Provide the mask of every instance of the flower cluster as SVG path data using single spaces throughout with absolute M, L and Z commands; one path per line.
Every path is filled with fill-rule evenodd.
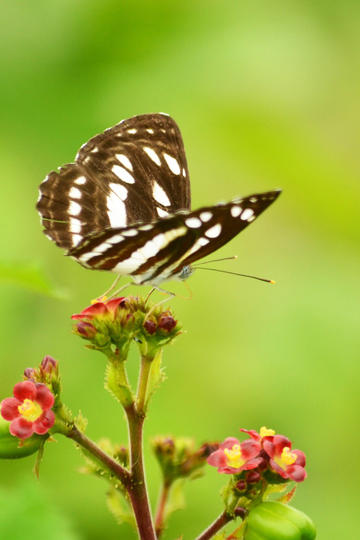
M 205 443 L 196 449 L 193 439 L 158 436 L 152 442 L 153 450 L 162 470 L 165 483 L 170 484 L 178 478 L 191 477 L 199 475 L 200 471 L 205 464 L 208 456 L 214 452 L 218 447 L 218 443 Z
M 242 429 L 240 430 L 251 437 L 240 443 L 237 438 L 227 438 L 207 459 L 208 464 L 217 468 L 219 473 L 233 475 L 232 489 L 251 499 L 261 497 L 269 484 L 277 484 L 291 481 L 301 482 L 306 478 L 305 465 L 305 454 L 300 450 L 293 450 L 291 441 L 283 435 L 278 435 L 272 430 L 262 427 L 259 431 Z
M 30 437 L 35 433 L 39 435 L 45 434 L 54 424 L 55 420 L 55 416 L 52 410 L 54 403 L 54 396 L 46 385 L 28 380 L 15 384 L 13 391 L 13 397 L 6 398 L 1 403 L 1 416 L 6 420 L 10 422 L 9 430 L 12 435 L 20 439 L 26 439 Z
M 120 351 L 127 346 L 134 337 L 140 344 L 143 339 L 148 340 L 156 339 L 164 342 L 164 336 L 167 342 L 179 333 L 177 322 L 172 316 L 170 311 L 162 311 L 158 308 L 149 308 L 143 300 L 136 297 L 120 297 L 107 300 L 97 301 L 79 313 L 72 316 L 72 320 L 75 321 L 74 332 L 91 343 L 90 347 L 105 351 L 114 346 Z

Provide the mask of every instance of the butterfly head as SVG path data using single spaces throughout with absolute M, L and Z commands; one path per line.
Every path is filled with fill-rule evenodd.
M 191 276 L 194 271 L 194 270 L 190 265 L 186 265 L 182 267 L 181 271 L 177 274 L 177 278 L 181 280 L 184 280 L 189 279 L 187 278 Z

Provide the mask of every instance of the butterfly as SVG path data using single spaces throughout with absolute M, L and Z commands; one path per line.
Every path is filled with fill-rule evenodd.
M 60 167 L 58 172 L 50 172 L 41 184 L 37 206 L 46 235 L 85 268 L 111 271 L 117 274 L 130 276 L 136 284 L 149 284 L 156 287 L 164 281 L 175 278 L 185 279 L 193 272 L 191 264 L 215 251 L 228 242 L 257 218 L 280 195 L 280 189 L 253 195 L 191 211 L 190 182 L 183 141 L 177 124 L 171 117 L 162 113 L 140 115 L 124 120 L 92 138 L 80 148 L 74 162 Z

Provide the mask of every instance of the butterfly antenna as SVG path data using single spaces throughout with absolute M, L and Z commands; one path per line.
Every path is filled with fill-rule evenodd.
M 245 277 L 273 284 L 277 283 L 273 280 L 268 279 L 259 277 L 258 276 L 250 275 L 239 273 L 223 270 L 216 269 L 210 268 L 204 268 L 202 267 L 198 269 L 200 269 L 214 271 L 216 272 L 229 274 L 238 276 Z
M 202 262 L 198 263 L 197 264 L 192 266 L 193 268 L 197 268 L 198 266 L 210 263 L 214 263 L 219 262 L 230 260 L 235 260 L 239 257 L 236 255 L 232 256 L 219 259 L 207 261 Z

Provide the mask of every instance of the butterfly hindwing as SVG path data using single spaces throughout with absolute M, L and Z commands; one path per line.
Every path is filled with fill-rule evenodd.
M 45 233 L 61 247 L 68 249 L 76 246 L 87 236 L 108 228 L 126 227 L 138 222 L 148 222 L 168 215 L 180 210 L 190 208 L 190 183 L 184 148 L 179 128 L 172 118 L 164 114 L 147 114 L 134 117 L 124 121 L 94 137 L 79 150 L 74 163 L 63 166 L 59 171 L 50 173 L 40 187 L 40 195 L 37 208 L 41 215 Z

